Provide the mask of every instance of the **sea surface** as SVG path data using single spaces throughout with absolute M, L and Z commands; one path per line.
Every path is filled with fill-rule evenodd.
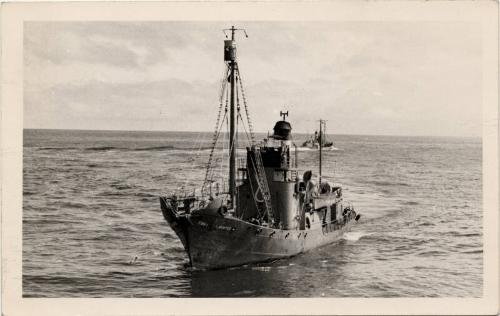
M 23 297 L 478 297 L 482 296 L 483 247 L 482 236 L 482 149 L 481 138 L 368 136 L 329 135 L 337 150 L 325 151 L 323 173 L 330 181 L 343 186 L 344 199 L 351 202 L 362 218 L 341 241 L 289 259 L 216 271 L 195 271 L 186 266 L 188 261 L 181 244 L 162 217 L 158 196 L 178 191 L 182 187 L 188 190 L 198 187 L 204 176 L 212 135 L 206 133 L 45 130 L 24 130 L 23 187 Z M 301 170 L 317 169 L 318 151 L 298 151 Z M 307 135 L 294 135 L 298 144 Z

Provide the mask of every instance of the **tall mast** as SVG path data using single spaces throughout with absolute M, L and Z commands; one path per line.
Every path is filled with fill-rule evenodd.
M 226 29 L 222 31 L 231 31 L 231 39 L 224 42 L 224 60 L 228 63 L 230 70 L 229 83 L 230 81 L 230 112 L 229 119 L 230 125 L 229 146 L 230 150 L 229 163 L 229 191 L 232 208 L 236 207 L 236 155 L 237 137 L 236 124 L 235 97 L 235 91 L 236 87 L 235 76 L 235 72 L 237 69 L 236 55 L 235 32 L 238 30 L 243 30 L 247 38 L 248 36 L 244 29 L 236 29 L 233 25 L 230 29 Z
M 229 182 L 229 191 L 231 200 L 231 204 L 233 208 L 235 207 L 236 187 L 236 140 L 235 115 L 235 76 L 236 58 L 235 54 L 231 54 L 231 61 L 229 62 L 230 68 L 230 141 L 229 145 L 230 151 L 230 159 Z M 231 28 L 231 34 L 232 48 L 235 49 L 235 29 L 233 25 Z
M 322 176 L 322 156 L 323 138 L 323 128 L 322 130 L 323 124 L 323 120 L 320 120 L 320 124 L 319 141 L 319 184 L 321 184 Z

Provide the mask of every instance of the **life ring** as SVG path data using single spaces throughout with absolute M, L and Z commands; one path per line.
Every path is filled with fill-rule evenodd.
M 254 198 L 256 202 L 260 203 L 264 202 L 264 201 L 263 197 L 260 201 L 257 197 L 258 193 L 261 192 L 260 187 L 258 187 L 254 195 Z
M 218 210 L 219 215 L 224 216 L 226 215 L 228 211 L 226 206 L 222 205 L 224 206 L 221 206 Z

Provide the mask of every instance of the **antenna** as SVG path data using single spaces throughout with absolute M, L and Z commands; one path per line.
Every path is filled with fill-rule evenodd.
M 236 31 L 243 31 L 243 34 L 244 32 L 246 38 L 248 38 L 248 35 L 245 29 L 241 28 L 236 28 L 233 26 L 229 29 L 224 29 L 222 30 L 226 38 L 228 38 L 228 33 L 227 35 L 226 31 L 231 31 L 231 40 L 232 40 L 236 39 L 234 37 Z
M 283 121 L 285 121 L 285 117 L 289 115 L 287 110 L 285 113 L 284 111 L 280 111 L 280 116 L 283 116 Z

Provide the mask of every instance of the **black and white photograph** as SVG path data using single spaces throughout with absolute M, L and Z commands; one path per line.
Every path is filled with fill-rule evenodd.
M 2 255 L 4 277 L 10 264 L 18 264 L 19 299 L 29 303 L 33 299 L 212 298 L 215 305 L 220 298 L 326 299 L 353 298 L 427 298 L 482 299 L 498 290 L 498 282 L 485 277 L 486 270 L 498 269 L 498 255 L 489 266 L 484 253 L 499 241 L 484 238 L 486 233 L 498 236 L 498 103 L 498 79 L 485 70 L 492 54 L 498 59 L 498 43 L 485 21 L 499 22 L 483 7 L 498 11 L 498 2 L 464 1 L 471 13 L 438 19 L 436 13 L 422 18 L 376 18 L 362 10 L 365 19 L 335 13 L 331 19 L 317 12 L 319 4 L 304 8 L 305 19 L 296 8 L 287 14 L 259 18 L 249 8 L 247 16 L 230 14 L 245 9 L 243 4 L 222 4 L 219 12 L 206 19 L 190 17 L 185 7 L 181 18 L 132 18 L 117 10 L 117 18 L 76 18 L 72 16 L 23 19 L 20 36 L 19 117 L 17 168 L 19 210 L 3 208 L 2 213 L 16 213 L 19 225 L 19 259 L 9 261 Z M 425 14 L 428 2 L 416 2 Z M 43 12 L 56 14 L 53 6 Z M 1 168 L 9 170 L 7 158 Z M 486 176 L 485 164 L 493 170 Z

